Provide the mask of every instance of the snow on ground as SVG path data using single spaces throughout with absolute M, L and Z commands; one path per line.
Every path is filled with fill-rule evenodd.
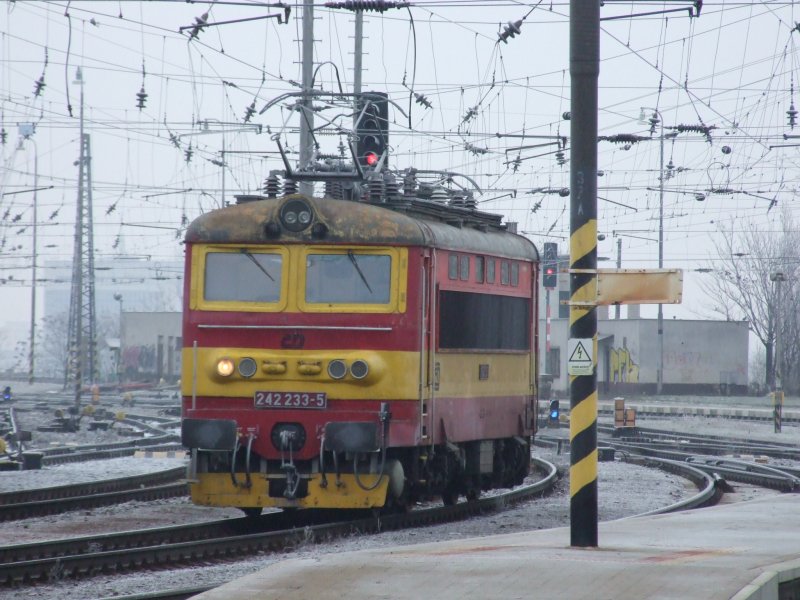
M 43 466 L 41 470 L 13 471 L 0 471 L 0 493 L 22 490 L 66 485 L 126 477 L 169 470 L 187 465 L 187 461 L 182 458 L 147 458 L 121 457 L 111 459 L 86 462 L 68 463 L 49 466 Z

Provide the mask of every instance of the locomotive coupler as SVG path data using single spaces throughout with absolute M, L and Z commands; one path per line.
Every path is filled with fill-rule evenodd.
M 256 435 L 252 432 L 248 433 L 248 438 L 246 450 L 245 465 L 245 471 L 246 479 L 244 487 L 248 489 L 252 487 L 251 470 L 251 455 L 252 445 Z
M 296 467 L 293 461 L 292 448 L 295 437 L 295 432 L 288 430 L 281 430 L 279 439 L 281 452 L 281 464 L 280 468 L 286 475 L 286 485 L 283 496 L 289 499 L 295 499 L 297 491 L 299 487 L 300 477 Z M 283 453 L 288 449 L 288 461 Z
M 230 475 L 232 483 L 236 487 L 251 488 L 252 484 L 250 463 L 252 444 L 255 438 L 255 434 L 250 432 L 247 437 L 247 441 L 245 453 L 245 474 L 246 478 L 244 483 L 239 483 L 239 482 L 236 476 L 236 457 L 240 447 L 241 447 L 238 435 L 236 438 L 234 447 L 231 454 L 231 462 Z
M 281 464 L 281 469 L 286 473 L 286 485 L 283 496 L 289 499 L 295 499 L 300 481 L 300 476 L 294 464 L 288 463 Z

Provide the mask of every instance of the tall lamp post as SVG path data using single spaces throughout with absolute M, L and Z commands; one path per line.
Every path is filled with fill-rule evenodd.
M 37 222 L 38 218 L 37 209 L 38 205 L 37 200 L 38 178 L 38 148 L 35 141 L 32 137 L 35 131 L 35 127 L 34 123 L 21 123 L 18 127 L 19 132 L 23 139 L 32 143 L 34 148 L 34 183 L 32 211 L 32 264 L 31 287 L 31 316 L 30 331 L 29 354 L 29 366 L 28 381 L 31 385 L 34 381 L 35 349 L 36 296 L 37 260 Z
M 122 378 L 123 370 L 122 366 L 123 332 L 123 298 L 122 294 L 116 293 L 113 296 L 114 300 L 119 301 L 119 346 L 117 356 L 117 372 L 119 385 L 122 385 Z
M 783 388 L 781 380 L 782 374 L 781 361 L 780 330 L 782 322 L 781 317 L 782 302 L 781 283 L 787 280 L 786 275 L 782 272 L 778 271 L 770 274 L 770 280 L 775 283 L 776 291 L 776 306 L 777 304 L 775 323 L 775 357 L 773 367 L 773 379 L 775 390 L 779 391 Z
M 660 125 L 660 134 L 659 138 L 660 156 L 659 197 L 659 225 L 658 248 L 658 268 L 663 269 L 663 248 L 664 244 L 663 237 L 664 191 L 664 127 L 663 118 L 660 112 L 656 109 L 645 107 L 641 107 L 640 122 L 650 122 L 652 133 L 656 124 Z M 657 320 L 658 349 L 657 384 L 657 394 L 661 395 L 663 387 L 663 305 L 659 302 Z M 647 121 L 645 113 L 646 110 L 652 112 L 652 116 Z

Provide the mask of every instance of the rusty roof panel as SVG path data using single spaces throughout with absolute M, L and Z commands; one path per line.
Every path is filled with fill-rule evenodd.
M 427 215 L 418 215 L 408 210 L 391 210 L 387 206 L 342 200 L 311 198 L 296 194 L 281 198 L 248 199 L 245 203 L 219 209 L 200 216 L 189 225 L 185 240 L 189 243 L 318 243 L 322 241 L 330 243 L 351 243 L 377 245 L 433 246 L 446 249 L 490 254 L 538 261 L 538 253 L 533 243 L 521 236 L 508 233 L 498 227 L 474 227 L 464 224 L 463 218 L 448 223 Z M 288 232 L 284 227 L 278 237 L 268 237 L 265 227 L 269 222 L 279 223 L 279 212 L 283 204 L 294 199 L 304 199 L 311 207 L 314 215 L 310 226 L 299 233 Z M 323 240 L 312 237 L 312 226 L 318 222 L 328 227 Z

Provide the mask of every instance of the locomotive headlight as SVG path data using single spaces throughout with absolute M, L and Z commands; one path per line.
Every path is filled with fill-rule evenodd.
M 328 375 L 332 378 L 338 380 L 344 378 L 347 372 L 347 367 L 343 360 L 336 359 L 329 362 L 327 369 Z
M 357 359 L 351 363 L 350 368 L 350 372 L 352 377 L 359 380 L 364 378 L 368 375 L 369 371 L 369 366 L 367 362 L 361 359 Z
M 293 199 L 286 202 L 282 207 L 279 214 L 280 220 L 282 224 L 288 231 L 296 233 L 303 231 L 309 226 L 313 219 L 313 214 L 311 206 L 305 200 L 299 199 Z
M 234 371 L 234 363 L 232 359 L 228 358 L 221 358 L 217 363 L 216 368 L 217 372 L 220 376 L 227 377 L 231 375 Z
M 243 358 L 239 361 L 238 370 L 241 375 L 246 378 L 250 378 L 256 373 L 257 369 L 257 364 L 255 360 L 249 357 L 245 357 L 247 358 Z

